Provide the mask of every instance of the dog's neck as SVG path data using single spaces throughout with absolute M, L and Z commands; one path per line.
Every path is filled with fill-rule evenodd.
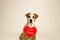
M 36 25 L 33 23 L 28 23 L 26 24 L 30 27 L 34 27 Z

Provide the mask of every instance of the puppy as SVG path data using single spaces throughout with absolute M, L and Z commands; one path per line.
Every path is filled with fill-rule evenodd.
M 25 16 L 27 17 L 27 21 L 26 25 L 30 27 L 32 27 L 36 25 L 34 24 L 36 19 L 39 17 L 38 16 L 36 13 L 27 13 Z M 30 38 L 27 37 L 24 32 L 20 34 L 22 35 L 19 36 L 19 40 L 36 40 L 36 34 Z

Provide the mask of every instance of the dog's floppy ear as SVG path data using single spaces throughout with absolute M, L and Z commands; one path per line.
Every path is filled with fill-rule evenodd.
M 34 14 L 35 18 L 38 18 L 38 16 L 35 12 Z
M 24 16 L 28 17 L 30 14 L 31 13 L 28 13 Z

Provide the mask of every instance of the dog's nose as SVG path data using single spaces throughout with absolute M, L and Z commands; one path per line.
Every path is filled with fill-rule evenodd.
M 30 19 L 30 23 L 32 23 L 32 19 Z

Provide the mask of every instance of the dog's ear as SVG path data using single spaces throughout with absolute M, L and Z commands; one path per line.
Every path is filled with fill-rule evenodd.
M 35 18 L 38 18 L 38 16 L 35 12 L 34 14 Z
M 30 14 L 31 13 L 28 13 L 24 16 L 28 17 Z

